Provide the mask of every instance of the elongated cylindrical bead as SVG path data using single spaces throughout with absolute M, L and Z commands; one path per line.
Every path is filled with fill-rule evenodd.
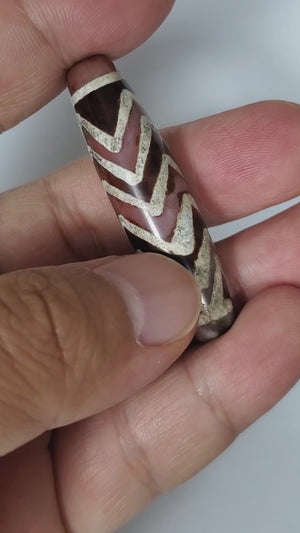
M 176 163 L 176 153 L 172 156 L 157 130 L 138 102 L 135 94 L 107 58 L 99 56 L 82 61 L 72 68 L 68 75 L 68 83 L 77 117 L 99 176 L 123 227 L 136 251 L 163 253 L 180 263 L 192 273 L 198 283 L 202 305 L 196 337 L 201 342 L 209 340 L 226 331 L 233 322 L 233 308 L 219 260 L 205 224 L 197 206 L 188 190 L 183 176 Z

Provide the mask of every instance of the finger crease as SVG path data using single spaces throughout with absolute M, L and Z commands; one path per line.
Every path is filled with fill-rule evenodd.
M 32 17 L 27 8 L 24 0 L 16 0 L 16 9 L 25 17 L 28 24 L 39 37 L 42 43 L 49 47 L 54 56 L 59 59 L 59 66 L 63 71 L 65 68 L 65 63 L 63 59 L 62 54 L 58 45 L 58 43 L 53 44 L 43 29 L 33 17 Z
M 55 460 L 55 437 L 56 433 L 54 429 L 49 440 L 46 446 L 51 466 L 53 485 L 57 510 L 58 515 L 60 519 L 62 529 L 66 533 L 70 531 L 67 525 L 67 521 L 65 515 L 63 511 L 62 504 L 59 492 L 57 474 Z
M 41 301 L 44 307 L 44 311 L 47 318 L 51 333 L 51 338 L 54 342 L 55 352 L 55 356 L 60 363 L 65 377 L 65 382 L 67 382 L 66 376 L 69 371 L 73 371 L 70 364 L 68 363 L 68 359 L 65 354 L 65 350 L 63 345 L 61 341 L 60 335 L 58 329 L 51 306 L 46 296 L 45 297 L 42 290 L 39 295 Z M 59 419 L 64 411 L 64 406 L 65 402 L 64 395 L 60 394 L 57 397 L 57 409 L 53 408 L 52 418 L 47 421 L 50 426 L 44 429 L 48 429 L 51 427 L 56 427 L 59 423 Z M 67 390 L 65 386 L 63 390 Z
M 79 254 L 76 248 L 73 244 L 71 239 L 70 239 L 62 221 L 59 213 L 58 202 L 57 196 L 53 190 L 51 180 L 46 177 L 41 181 L 45 187 L 46 191 L 46 196 L 48 200 L 48 205 L 62 239 L 70 253 L 72 260 L 81 260 L 82 258 Z
M 130 424 L 126 411 L 126 406 L 119 405 L 118 407 L 112 410 L 112 417 L 118 439 L 123 460 L 130 473 L 132 478 L 145 488 L 149 494 L 150 500 L 154 499 L 163 492 L 158 485 L 158 484 L 152 473 L 152 468 L 145 449 L 145 446 L 141 445 L 135 437 Z
M 188 359 L 182 359 L 180 363 L 182 366 L 187 378 L 191 384 L 192 388 L 200 401 L 204 403 L 208 407 L 210 412 L 219 425 L 229 433 L 231 441 L 234 441 L 238 435 L 238 432 L 230 417 L 221 401 L 218 401 L 217 397 L 212 391 L 208 383 L 204 376 L 202 376 L 201 391 L 199 389 L 196 385 L 192 375 L 189 368 Z

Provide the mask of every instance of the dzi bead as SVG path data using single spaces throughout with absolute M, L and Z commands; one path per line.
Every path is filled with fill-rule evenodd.
M 139 104 L 134 93 L 108 59 L 100 56 L 88 59 L 74 66 L 68 74 L 68 83 L 77 117 L 100 178 L 124 229 L 135 250 L 161 253 L 179 262 L 193 274 L 199 286 L 202 305 L 196 337 L 201 342 L 209 340 L 226 331 L 232 323 L 234 318 L 233 307 L 215 248 L 196 204 L 188 190 L 181 172 L 168 150 L 159 133 Z

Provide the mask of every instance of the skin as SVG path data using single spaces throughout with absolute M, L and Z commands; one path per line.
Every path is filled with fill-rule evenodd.
M 218 247 L 228 281 L 245 306 L 228 334 L 202 347 L 192 346 L 181 356 L 193 335 L 191 331 L 175 342 L 157 348 L 136 346 L 130 323 L 125 321 L 113 341 L 108 333 L 110 320 L 124 319 L 124 303 L 112 285 L 102 283 L 77 262 L 131 251 L 88 158 L 84 158 L 38 181 L 0 195 L 1 330 L 0 335 L 0 454 L 0 529 L 9 533 L 24 531 L 49 533 L 111 532 L 147 506 L 155 496 L 187 480 L 222 452 L 242 430 L 272 407 L 298 380 L 300 373 L 300 276 L 299 205 L 220 243 Z M 64 87 L 65 71 L 75 62 L 91 54 L 104 53 L 115 59 L 138 45 L 153 32 L 172 6 L 170 1 L 154 0 L 133 1 L 115 0 L 2 0 L 0 10 L 0 48 L 6 52 L 0 55 L 0 125 L 4 131 L 43 106 Z M 256 103 L 163 132 L 182 169 L 209 224 L 219 224 L 300 194 L 300 107 L 280 102 Z M 45 305 L 60 302 L 54 313 L 60 327 L 68 333 L 62 350 Z M 106 311 L 100 327 L 96 314 L 98 302 L 104 302 Z M 41 320 L 39 332 L 32 326 L 35 315 Z M 65 306 L 69 299 L 78 305 Z

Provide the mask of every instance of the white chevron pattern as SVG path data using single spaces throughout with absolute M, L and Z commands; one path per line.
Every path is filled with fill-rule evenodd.
M 199 323 L 201 326 L 213 320 L 217 320 L 233 310 L 231 299 L 224 299 L 223 283 L 221 266 L 218 258 L 216 254 L 214 254 L 215 268 L 214 281 L 212 295 L 210 305 L 203 307 Z M 211 263 L 211 239 L 208 230 L 205 228 L 203 232 L 203 238 L 195 264 L 195 270 L 194 275 L 202 291 L 209 287 Z
M 130 204 L 146 211 L 148 211 L 151 216 L 160 216 L 164 209 L 165 202 L 167 191 L 167 187 L 169 176 L 169 167 L 173 167 L 178 172 L 178 168 L 172 159 L 168 154 L 163 154 L 160 170 L 150 201 L 146 202 L 135 196 L 129 194 L 112 185 L 105 180 L 103 180 L 103 185 L 106 191 L 120 200 Z M 114 175 L 120 179 L 122 173 L 123 179 L 126 183 L 131 185 L 133 183 L 128 183 L 128 177 L 123 175 L 123 168 L 120 172 L 120 166 L 118 169 L 118 177 L 115 172 Z M 102 160 L 97 153 L 90 149 L 90 152 L 96 161 L 100 162 Z M 129 178 L 131 178 L 130 174 Z
M 84 118 L 78 113 L 75 114 L 79 123 L 95 140 L 101 144 L 111 152 L 114 153 L 119 153 L 122 147 L 125 133 L 135 97 L 130 91 L 124 89 L 121 94 L 120 99 L 120 110 L 118 116 L 118 120 L 115 132 L 113 136 L 100 129 Z
M 159 236 L 140 227 L 127 220 L 124 216 L 120 215 L 119 216 L 120 221 L 124 228 L 139 238 L 160 249 L 166 253 L 177 255 L 186 256 L 192 254 L 195 248 L 195 238 L 193 224 L 193 215 L 192 208 L 194 201 L 192 197 L 186 192 L 183 196 L 180 210 L 177 217 L 177 220 L 173 238 L 170 242 L 164 240 Z
M 210 303 L 206 306 L 203 306 L 201 312 L 198 323 L 200 327 L 213 321 L 216 321 L 227 315 L 233 311 L 233 304 L 229 298 L 224 298 L 224 292 L 223 285 L 222 272 L 220 262 L 217 256 L 215 254 L 215 271 L 213 289 Z
M 160 216 L 164 211 L 169 175 L 169 166 L 181 175 L 180 171 L 173 159 L 167 154 L 163 152 L 160 170 L 149 203 L 122 190 L 103 179 L 104 188 L 109 194 L 126 203 L 142 209 L 149 222 L 149 226 L 153 228 L 151 232 L 127 220 L 123 215 L 119 215 L 120 222 L 127 231 L 166 253 L 181 256 L 190 256 L 194 251 L 196 247 L 192 208 L 195 202 L 190 194 L 184 192 L 173 236 L 171 241 L 162 240 L 150 218 Z M 141 115 L 140 122 L 141 131 L 136 166 L 134 172 L 127 169 L 103 157 L 94 150 L 89 148 L 90 155 L 104 168 L 118 179 L 131 186 L 136 186 L 143 181 L 146 162 L 149 153 L 154 126 L 145 115 Z M 120 105 L 117 124 L 114 135 L 110 135 L 92 124 L 77 113 L 77 117 L 80 124 L 96 141 L 112 153 L 120 153 L 135 98 L 129 90 L 123 89 L 120 98 Z M 209 305 L 203 305 L 199 321 L 199 327 L 220 319 L 233 311 L 232 301 L 224 297 L 221 265 L 218 258 L 214 253 L 215 270 L 212 294 Z M 211 240 L 208 230 L 204 228 L 202 243 L 196 260 L 194 264 L 194 275 L 201 290 L 209 288 L 211 267 Z M 111 79 L 109 74 L 95 80 L 97 88 L 121 79 L 117 72 L 112 72 Z M 82 91 L 83 96 L 96 89 L 90 89 L 87 84 Z M 76 102 L 80 100 L 80 89 L 75 96 Z
M 113 162 L 106 159 L 89 147 L 89 151 L 92 157 L 102 166 L 116 177 L 131 186 L 135 186 L 142 182 L 144 175 L 144 170 L 150 147 L 152 132 L 152 126 L 150 122 L 147 118 L 142 116 L 141 119 L 141 132 L 139 144 L 139 148 L 135 172 L 133 172 Z
M 117 178 L 123 181 L 128 185 L 135 186 L 142 182 L 144 175 L 145 166 L 150 148 L 153 126 L 147 117 L 142 115 L 140 119 L 141 132 L 135 173 L 101 156 L 97 152 L 90 148 L 89 151 L 92 157 L 102 166 Z M 105 181 L 104 186 L 107 192 L 124 202 L 148 211 L 153 216 L 159 216 L 163 213 L 169 175 L 169 166 L 181 175 L 179 168 L 171 157 L 167 154 L 163 154 L 160 171 L 149 203 L 139 199 L 134 196 L 124 192 Z M 122 149 L 124 137 L 135 97 L 129 90 L 125 89 L 121 92 L 120 105 L 116 129 L 114 135 L 112 136 L 95 126 L 77 113 L 77 118 L 80 125 L 100 144 L 113 153 L 119 153 Z
M 195 262 L 195 277 L 197 277 L 197 280 L 202 291 L 209 287 L 210 275 L 211 263 L 210 259 L 211 239 L 208 230 L 204 228 L 202 241 L 197 258 Z
M 74 93 L 71 98 L 72 98 L 72 102 L 74 106 L 80 101 L 91 93 L 114 82 L 119 81 L 123 79 L 119 71 L 114 71 L 96 78 L 87 83 L 76 91 Z

